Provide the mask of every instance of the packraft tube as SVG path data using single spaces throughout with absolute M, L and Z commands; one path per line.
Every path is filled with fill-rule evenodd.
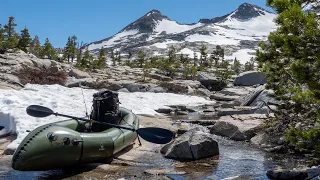
M 98 126 L 102 131 L 94 132 L 86 132 L 89 126 L 89 122 L 85 121 L 71 119 L 68 120 L 51 123 L 40 126 L 28 134 L 23 140 L 15 151 L 12 160 L 12 165 L 13 169 L 23 171 L 38 171 L 69 168 L 81 164 L 100 161 L 104 161 L 134 142 L 137 137 L 137 133 L 134 131 L 110 127 L 103 127 L 99 124 L 93 124 L 93 126 Z M 139 128 L 139 118 L 129 110 L 124 108 L 120 107 L 120 125 L 130 127 Z

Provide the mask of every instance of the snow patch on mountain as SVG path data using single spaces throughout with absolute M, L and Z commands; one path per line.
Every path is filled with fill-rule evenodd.
M 230 37 L 227 37 L 223 35 L 221 35 L 210 33 L 210 35 L 194 34 L 191 35 L 187 37 L 186 38 L 185 40 L 189 42 L 206 42 L 210 44 L 229 45 L 237 45 L 239 42 L 239 40 L 235 40 Z
M 125 42 L 128 41 L 128 37 L 131 37 L 139 33 L 139 31 L 137 30 L 130 30 L 128 31 L 124 31 L 119 33 L 115 35 L 111 38 L 107 40 L 97 44 L 93 44 L 89 45 L 88 49 L 90 50 L 99 49 L 102 47 L 106 48 L 109 47 L 110 47 L 121 42 Z M 141 36 L 140 34 L 139 36 L 135 36 L 135 38 Z
M 194 56 L 194 51 L 188 48 L 183 48 L 183 49 L 176 53 L 176 54 L 180 55 L 181 54 L 188 56 L 189 58 L 193 58 Z M 201 55 L 200 52 L 196 52 L 196 54 L 195 54 L 197 58 L 200 58 Z
M 232 15 L 228 16 L 226 20 L 223 22 L 218 24 L 223 26 L 227 26 L 230 28 L 236 29 L 237 31 L 241 30 L 241 35 L 258 36 L 267 36 L 270 32 L 270 30 L 275 30 L 277 27 L 275 23 L 274 24 L 274 20 L 277 16 L 278 15 L 266 12 L 264 13 L 266 14 L 251 19 L 246 21 L 239 20 L 235 18 L 232 18 Z
M 164 41 L 166 42 L 156 43 L 151 46 L 154 46 L 158 48 L 164 49 L 168 47 L 170 44 L 179 43 L 178 41 L 168 40 Z
M 198 23 L 194 25 L 187 25 L 179 24 L 175 21 L 171 21 L 166 19 L 163 19 L 163 20 L 156 22 L 156 27 L 154 29 L 154 33 L 155 31 L 157 35 L 165 31 L 167 35 L 168 34 L 175 34 L 187 31 L 193 29 L 202 25 L 201 23 Z

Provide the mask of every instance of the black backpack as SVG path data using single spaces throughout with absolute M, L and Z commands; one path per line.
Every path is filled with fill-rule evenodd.
M 99 92 L 93 94 L 93 100 L 92 111 L 90 117 L 92 119 L 96 121 L 99 121 L 108 123 L 113 124 L 119 124 L 120 120 L 119 112 L 119 105 L 120 103 L 118 97 L 118 93 L 107 90 Z M 98 130 L 93 127 L 97 127 L 97 124 L 96 124 L 92 126 L 92 130 L 94 131 Z M 99 125 L 100 128 L 104 127 L 103 128 L 102 130 L 108 128 L 104 125 Z

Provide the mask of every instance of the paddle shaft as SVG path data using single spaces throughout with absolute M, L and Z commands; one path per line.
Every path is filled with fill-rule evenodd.
M 124 126 L 113 124 L 103 122 L 91 120 L 83 118 L 71 116 L 57 113 L 53 113 L 54 115 L 59 116 L 70 118 L 78 120 L 89 121 L 93 121 L 95 123 L 107 125 L 118 128 L 126 129 L 127 130 L 136 131 L 136 129 L 134 128 L 132 128 Z

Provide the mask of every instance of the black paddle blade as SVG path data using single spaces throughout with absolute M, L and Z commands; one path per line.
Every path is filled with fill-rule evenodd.
M 171 131 L 167 129 L 158 128 L 154 127 L 147 127 L 145 128 L 140 128 L 136 130 L 139 136 L 147 141 L 157 144 L 165 144 L 170 142 L 173 138 L 174 137 L 174 133 Z
M 50 109 L 42 106 L 36 105 L 31 105 L 27 107 L 26 111 L 28 115 L 35 117 L 46 117 L 55 113 Z

